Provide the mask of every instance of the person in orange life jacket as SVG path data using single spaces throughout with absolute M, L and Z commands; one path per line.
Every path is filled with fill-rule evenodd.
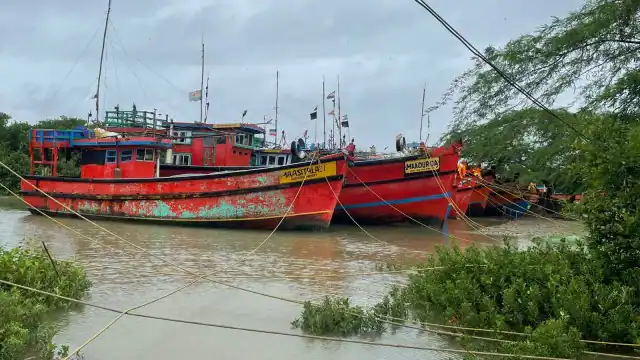
M 461 180 L 462 179 L 465 177 L 465 176 L 467 172 L 467 162 L 468 161 L 464 160 L 459 163 L 458 164 L 458 174 Z

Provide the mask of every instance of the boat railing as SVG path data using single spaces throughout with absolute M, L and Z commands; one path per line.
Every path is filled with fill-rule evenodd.
M 168 121 L 168 115 L 161 117 L 154 111 L 124 110 L 117 109 L 112 111 L 105 111 L 104 126 L 111 128 L 132 128 L 159 129 L 163 129 L 163 121 Z

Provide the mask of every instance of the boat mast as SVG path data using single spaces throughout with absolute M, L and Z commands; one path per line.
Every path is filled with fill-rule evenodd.
M 338 122 L 336 125 L 338 129 L 338 134 L 339 140 L 338 138 L 339 144 L 339 148 L 343 148 L 342 137 L 342 127 L 341 122 L 342 120 L 341 116 L 340 103 L 340 90 L 339 75 L 337 75 L 337 92 L 338 112 Z
M 96 101 L 96 106 L 95 104 L 96 112 L 96 122 L 100 121 L 99 120 L 99 98 L 101 79 L 106 41 L 107 32 L 108 28 L 108 24 L 110 15 L 112 0 L 108 0 L 108 6 L 106 16 L 104 29 L 102 43 L 100 59 L 99 66 L 99 73 L 97 83 L 97 89 L 94 97 Z
M 422 140 L 422 135 L 423 123 L 423 119 L 425 114 L 424 107 L 426 92 L 426 81 L 425 84 L 423 88 L 422 99 L 421 113 L 420 124 L 420 130 L 419 134 L 420 138 L 420 143 Z
M 276 147 L 279 143 L 278 142 L 278 108 L 279 88 L 279 71 L 277 71 L 276 76 L 276 94 L 275 115 L 275 131 L 276 129 L 275 141 Z
M 201 78 L 200 99 L 200 123 L 203 123 L 203 101 L 204 81 L 204 59 L 205 54 L 204 45 L 204 35 L 202 35 L 201 49 Z
M 209 108 L 208 94 L 209 88 L 209 82 L 210 76 L 208 72 L 207 77 L 207 78 L 205 90 L 205 108 L 204 123 L 206 123 L 208 118 Z
M 325 96 L 326 98 L 325 91 L 325 79 L 323 74 L 322 91 L 322 102 L 323 122 L 323 148 L 325 148 L 325 150 L 327 146 L 326 141 L 326 119 L 325 100 Z

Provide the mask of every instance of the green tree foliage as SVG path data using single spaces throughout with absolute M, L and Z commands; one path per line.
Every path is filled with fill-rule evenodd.
M 24 122 L 12 121 L 11 115 L 0 112 L 0 160 L 20 174 L 27 174 L 29 171 L 29 157 L 27 137 L 29 129 L 34 126 Z M 40 122 L 34 127 L 45 129 L 72 129 L 77 126 L 82 126 L 86 124 L 86 121 L 76 118 L 71 118 L 63 116 L 58 118 L 46 120 Z M 65 156 L 60 158 L 59 167 L 62 175 L 71 176 L 79 176 L 79 170 L 77 164 L 77 155 L 71 154 L 68 160 Z M 0 167 L 0 182 L 14 191 L 18 191 L 20 182 L 18 178 L 13 175 L 3 167 Z M 6 195 L 4 189 L 0 189 L 0 195 Z
M 466 134 L 469 145 L 468 154 L 476 161 L 486 156 L 504 169 L 521 169 L 532 178 L 556 181 L 568 191 L 585 190 L 585 204 L 582 208 L 590 230 L 589 245 L 602 265 L 607 268 L 608 280 L 637 281 L 640 263 L 640 225 L 640 217 L 637 204 L 639 199 L 638 172 L 640 118 L 640 0 L 587 0 L 582 7 L 563 18 L 555 18 L 534 33 L 525 35 L 511 41 L 501 48 L 490 47 L 485 50 L 486 56 L 548 107 L 567 99 L 579 110 L 573 115 L 561 110 L 555 110 L 568 123 L 589 137 L 591 141 L 582 140 L 564 124 L 541 111 L 527 109 L 532 104 L 480 59 L 475 59 L 475 65 L 455 80 L 444 99 L 449 100 L 456 93 L 454 121 L 447 136 Z
M 536 182 L 547 181 L 552 183 L 562 192 L 582 192 L 585 187 L 584 176 L 572 166 L 579 156 L 575 146 L 582 141 L 577 134 L 558 121 L 554 121 L 549 114 L 539 109 L 528 108 L 520 110 L 513 110 L 491 121 L 475 124 L 468 124 L 464 128 L 448 134 L 451 138 L 464 138 L 464 157 L 476 163 L 487 162 L 496 166 L 498 173 L 509 178 L 516 173 L 520 173 L 520 179 L 525 182 Z M 564 117 L 576 118 L 576 115 L 561 109 L 556 111 Z M 585 122 L 591 121 L 591 117 L 584 117 L 579 120 Z
M 511 41 L 502 48 L 488 47 L 484 53 L 494 64 L 505 71 L 522 86 L 548 106 L 553 106 L 560 96 L 570 90 L 575 94 L 573 102 L 597 111 L 608 109 L 618 114 L 637 114 L 640 110 L 638 99 L 640 92 L 640 19 L 639 15 L 640 3 L 636 0 L 587 0 L 580 9 L 563 18 L 555 18 L 548 24 L 542 26 L 533 34 L 528 34 Z M 496 117 L 522 104 L 528 105 L 529 101 L 480 59 L 475 59 L 475 65 L 456 79 L 445 97 L 445 101 L 457 92 L 454 128 L 463 128 L 466 124 L 479 122 Z
M 52 342 L 53 337 L 57 331 L 56 326 L 51 321 L 52 311 L 69 308 L 72 304 L 67 301 L 29 291 L 19 289 L 0 283 L 0 344 L 0 360 L 24 359 L 34 355 L 39 359 L 51 359 L 66 352 L 66 347 L 57 348 Z M 42 252 L 32 252 L 20 249 L 6 250 L 0 248 L 0 272 L 3 280 L 72 298 L 83 299 L 91 284 L 82 268 L 70 262 L 60 261 L 55 261 L 55 271 L 49 258 Z

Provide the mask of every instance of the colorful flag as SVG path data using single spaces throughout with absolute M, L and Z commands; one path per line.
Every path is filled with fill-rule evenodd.
M 201 90 L 197 90 L 190 92 L 189 93 L 189 101 L 200 101 L 202 98 L 202 90 L 200 89 Z
M 333 116 L 334 116 L 335 112 L 334 114 L 334 110 L 330 110 L 328 113 L 328 115 Z
M 316 120 L 317 118 L 317 107 L 318 109 L 317 105 L 314 110 L 310 114 L 310 120 Z
M 305 129 L 303 136 L 303 138 L 306 138 L 308 133 L 307 129 Z
M 335 91 L 332 91 L 332 92 L 328 94 L 326 98 L 329 99 L 335 99 Z
M 274 136 L 275 137 L 277 133 L 276 129 L 269 129 L 269 134 L 270 136 Z

